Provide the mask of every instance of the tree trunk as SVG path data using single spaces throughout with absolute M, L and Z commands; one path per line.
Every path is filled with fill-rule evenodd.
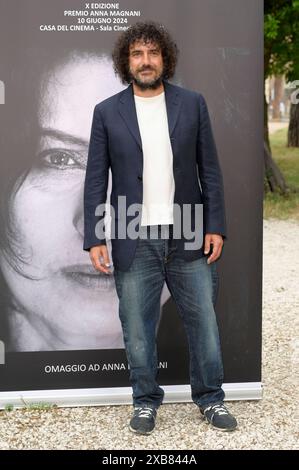
M 284 91 L 283 84 L 284 84 L 283 80 L 283 76 L 279 75 L 274 77 L 274 99 L 272 103 L 273 107 L 273 113 L 272 118 L 277 120 L 281 119 L 280 104 L 283 100 L 283 95 Z
M 278 192 L 285 194 L 288 189 L 284 178 L 279 168 L 275 162 L 272 157 L 269 137 L 268 120 L 268 106 L 265 94 L 264 95 L 264 187 L 265 191 Z
M 265 175 L 266 183 L 265 181 L 266 190 L 268 189 L 272 192 L 279 192 L 285 194 L 288 190 L 285 180 L 279 168 L 273 159 L 266 142 L 264 142 L 264 163 Z
M 267 102 L 265 92 L 264 95 L 264 140 L 267 145 L 270 152 L 271 154 L 271 150 L 269 137 L 268 118 L 268 104 Z
M 290 113 L 290 119 L 288 131 L 288 147 L 299 147 L 299 104 L 291 104 Z

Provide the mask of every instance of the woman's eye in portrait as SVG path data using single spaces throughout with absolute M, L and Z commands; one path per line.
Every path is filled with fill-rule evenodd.
M 86 157 L 81 152 L 57 148 L 55 149 L 50 149 L 44 150 L 39 154 L 37 158 L 37 162 L 38 166 L 56 170 L 65 170 L 80 169 L 84 170 L 86 166 Z

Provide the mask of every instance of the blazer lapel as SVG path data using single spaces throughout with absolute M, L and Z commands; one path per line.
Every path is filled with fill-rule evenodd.
M 131 83 L 124 91 L 121 95 L 119 102 L 119 111 L 125 122 L 129 130 L 135 139 L 139 146 L 142 151 L 142 143 L 138 123 L 135 102 L 133 94 L 133 87 Z
M 133 87 L 132 82 L 124 91 L 121 95 L 119 102 L 119 111 L 125 122 L 129 130 L 135 139 L 141 150 L 142 150 L 142 143 L 139 129 L 137 116 L 134 97 L 133 94 Z M 181 98 L 176 87 L 164 80 L 163 80 L 167 113 L 168 120 L 169 134 L 171 136 L 174 130 L 178 118 Z
M 179 115 L 179 111 L 181 102 L 181 97 L 176 87 L 166 81 L 163 80 L 164 87 L 168 121 L 169 133 L 170 137 L 172 135 Z

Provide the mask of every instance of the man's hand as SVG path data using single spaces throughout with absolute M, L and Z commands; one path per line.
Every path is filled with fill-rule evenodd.
M 110 265 L 110 263 L 107 246 L 105 244 L 92 247 L 89 252 L 90 258 L 93 265 L 95 269 L 102 272 L 106 274 L 111 274 L 111 271 L 108 269 Z
M 209 233 L 205 235 L 205 237 L 204 254 L 208 254 L 210 250 L 210 246 L 212 242 L 213 246 L 213 250 L 212 253 L 208 259 L 207 262 L 209 264 L 215 261 L 220 257 L 223 245 L 223 239 L 221 235 L 217 234 L 211 234 Z

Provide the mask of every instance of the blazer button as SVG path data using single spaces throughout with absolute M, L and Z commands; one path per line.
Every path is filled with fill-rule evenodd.
M 138 178 L 141 182 L 142 180 L 142 176 L 138 175 Z

